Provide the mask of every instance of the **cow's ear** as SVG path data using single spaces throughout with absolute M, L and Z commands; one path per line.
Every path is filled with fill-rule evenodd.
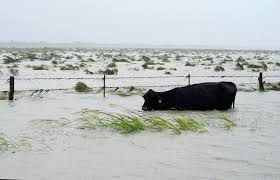
M 157 95 L 157 93 L 151 89 L 148 91 L 148 93 L 150 96 L 151 97 L 156 97 Z

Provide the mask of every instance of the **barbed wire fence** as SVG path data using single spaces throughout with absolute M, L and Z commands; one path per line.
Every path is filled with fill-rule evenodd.
M 84 81 L 91 82 L 88 84 L 95 84 L 89 87 L 97 90 L 92 93 L 99 93 L 103 92 L 103 96 L 106 97 L 106 90 L 111 89 L 116 92 L 120 88 L 127 88 L 131 90 L 138 88 L 165 88 L 178 87 L 190 85 L 195 83 L 204 82 L 219 81 L 223 80 L 236 82 L 240 86 L 249 85 L 259 90 L 263 91 L 263 84 L 265 83 L 264 79 L 269 78 L 274 78 L 279 79 L 280 75 L 268 75 L 264 77 L 262 76 L 262 72 L 260 72 L 259 76 L 253 75 L 189 75 L 180 75 L 152 76 L 116 76 L 106 75 L 95 77 L 40 77 L 36 78 L 36 77 L 31 78 L 25 77 L 14 77 L 12 76 L 8 79 L 2 78 L 0 81 L 5 84 L 9 84 L 9 89 L 4 90 L 0 90 L 1 94 L 3 92 L 5 97 L 8 93 L 9 100 L 14 100 L 14 93 L 29 92 L 31 93 L 30 96 L 34 96 L 46 94 L 51 91 L 65 91 L 74 90 L 73 84 L 78 81 Z M 55 81 L 54 88 L 50 87 L 49 81 Z M 26 84 L 30 83 L 34 88 L 26 88 Z M 237 81 L 234 79 L 241 79 L 247 78 L 247 81 Z M 18 84 L 15 90 L 15 82 Z M 61 80 L 63 84 L 58 84 Z M 61 88 L 56 88 L 61 85 Z M 71 81 L 67 83 L 66 81 Z M 68 85 L 68 87 L 64 86 Z

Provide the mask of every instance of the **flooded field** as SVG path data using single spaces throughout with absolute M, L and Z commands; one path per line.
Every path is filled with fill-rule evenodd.
M 0 91 L 7 91 L 9 86 L 6 80 L 10 75 L 14 75 L 16 79 L 16 90 L 52 89 L 57 88 L 73 88 L 78 81 L 84 82 L 91 87 L 102 87 L 102 79 L 68 80 L 42 80 L 33 78 L 78 77 L 92 77 L 101 78 L 105 73 L 108 77 L 108 85 L 113 87 L 134 86 L 133 93 L 127 90 L 121 92 L 117 90 L 113 92 L 108 89 L 105 99 L 97 89 L 86 93 L 78 93 L 73 89 L 66 91 L 45 91 L 41 93 L 29 91 L 23 92 L 16 92 L 14 102 L 7 102 L 5 93 L 1 93 L 0 109 L 0 178 L 37 179 L 280 179 L 280 139 L 279 135 L 280 121 L 280 96 L 279 89 L 280 53 L 276 51 L 243 51 L 221 50 L 168 50 L 156 49 L 152 50 L 138 49 L 103 50 L 43 49 L 2 49 L 0 55 Z M 219 76 L 230 75 L 247 76 L 243 78 L 198 77 L 191 79 L 191 83 L 226 80 L 235 82 L 239 89 L 235 103 L 236 108 L 225 111 L 162 111 L 142 112 L 141 107 L 144 101 L 141 95 L 148 89 L 141 86 L 188 85 L 188 80 L 184 77 L 175 77 L 167 78 L 167 76 L 189 75 L 215 75 Z M 167 119 L 171 122 L 174 117 L 182 116 L 195 119 L 200 123 L 205 122 L 203 127 L 206 131 L 196 132 L 186 130 L 176 133 L 170 128 L 159 130 L 146 129 L 129 133 L 121 133 L 115 129 L 102 126 L 93 126 L 89 128 L 81 128 L 85 123 L 81 113 L 86 110 L 98 110 L 108 113 L 119 113 L 124 115 L 135 114 L 142 116 L 156 116 Z M 257 75 L 261 70 L 265 75 L 267 92 L 258 92 Z M 109 79 L 111 77 L 143 77 L 163 76 L 159 78 L 131 79 Z M 225 121 L 221 121 L 224 116 L 235 124 L 227 127 Z M 160 91 L 173 87 L 156 87 Z M 20 78 L 31 78 L 26 81 Z
M 143 101 L 140 96 L 122 97 L 112 95 L 104 99 L 100 96 L 67 94 L 57 98 L 53 95 L 43 99 L 24 99 L 9 103 L 0 101 L 1 117 L 0 126 L 3 133 L 17 143 L 17 146 L 1 153 L 1 177 L 32 179 L 152 179 L 181 179 L 187 177 L 208 179 L 228 179 L 232 178 L 255 179 L 276 179 L 280 178 L 279 170 L 280 166 L 280 142 L 279 133 L 280 123 L 279 119 L 280 97 L 279 92 L 253 93 L 240 92 L 237 97 L 236 108 L 225 112 L 212 111 L 198 112 L 188 111 L 180 112 L 187 116 L 202 117 L 209 119 L 218 117 L 223 113 L 236 122 L 237 126 L 230 129 L 220 128 L 209 126 L 207 132 L 201 133 L 184 132 L 180 136 L 169 131 L 157 132 L 146 131 L 130 134 L 121 134 L 105 129 L 96 129 L 88 130 L 78 129 L 77 112 L 84 108 L 122 112 L 132 111 L 138 113 Z M 161 116 L 174 115 L 178 113 L 174 111 L 166 111 L 162 112 L 149 112 Z M 56 120 L 52 122 L 44 122 L 44 120 Z
M 264 74 L 266 82 L 275 83 L 279 82 L 279 77 L 270 77 L 279 75 L 280 67 L 280 51 L 274 51 L 212 50 L 180 49 L 176 50 L 168 49 L 53 49 L 43 48 L 39 49 L 0 49 L 0 79 L 8 79 L 11 74 L 19 78 L 31 78 L 23 81 L 17 81 L 16 86 L 18 90 L 37 89 L 72 88 L 78 80 L 64 80 L 36 81 L 32 78 L 56 78 L 60 77 L 69 78 L 77 77 L 86 78 L 100 78 L 98 79 L 83 80 L 93 87 L 100 87 L 103 83 L 102 78 L 104 74 L 108 75 L 107 78 L 126 77 L 146 77 L 163 76 L 166 78 L 154 79 L 109 79 L 106 85 L 116 87 L 128 86 L 161 85 L 188 85 L 186 77 L 181 77 L 171 78 L 174 76 L 186 76 L 191 75 L 191 83 L 210 81 L 233 81 L 238 84 L 240 89 L 254 90 L 256 88 L 257 78 L 261 70 Z M 232 78 L 194 77 L 197 76 L 233 76 L 231 75 L 248 76 L 241 78 Z M 0 91 L 9 89 L 5 81 L 0 81 Z M 280 84 L 274 84 L 277 90 Z

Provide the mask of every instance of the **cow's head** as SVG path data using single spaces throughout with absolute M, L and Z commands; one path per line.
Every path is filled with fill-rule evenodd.
M 161 103 L 161 99 L 157 92 L 154 91 L 150 89 L 143 97 L 145 101 L 142 107 L 142 110 L 145 111 L 150 111 L 154 109 Z

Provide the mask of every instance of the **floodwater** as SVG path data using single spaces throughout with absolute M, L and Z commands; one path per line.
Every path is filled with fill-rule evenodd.
M 238 124 L 230 130 L 222 128 L 209 127 L 208 133 L 185 133 L 178 135 L 168 131 L 158 132 L 151 132 L 147 131 L 126 135 L 118 134 L 107 129 L 85 130 L 77 129 L 77 113 L 84 108 L 97 109 L 110 112 L 119 112 L 140 111 L 143 101 L 142 96 L 134 96 L 124 97 L 109 95 L 104 99 L 100 94 L 96 95 L 71 93 L 51 93 L 42 98 L 23 97 L 14 102 L 0 101 L 0 131 L 19 145 L 0 153 L 0 178 L 37 179 L 148 179 L 156 180 L 173 179 L 280 179 L 280 139 L 279 135 L 280 123 L 280 93 L 271 91 L 263 93 L 255 92 L 250 93 L 238 92 L 236 99 L 236 108 L 224 112 L 212 111 L 166 111 L 146 112 L 152 114 L 158 114 L 162 116 L 182 113 L 193 116 L 202 116 L 208 119 L 225 113 Z M 39 119 L 53 119 L 61 123 L 40 123 Z

